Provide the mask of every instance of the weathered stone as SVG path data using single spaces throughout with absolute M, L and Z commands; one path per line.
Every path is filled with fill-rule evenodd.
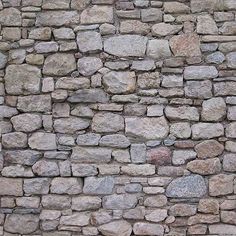
M 8 94 L 16 95 L 25 94 L 23 95 L 32 94 L 36 94 L 40 92 L 40 88 L 41 72 L 37 67 L 25 64 L 21 64 L 23 65 L 9 65 L 6 69 L 6 74 L 4 78 L 5 80 L 5 87 Z
M 157 166 L 162 165 L 166 165 L 171 164 L 171 150 L 169 148 L 165 147 L 159 147 L 157 148 L 151 149 L 147 151 L 147 162 L 153 164 L 155 164 Z
M 136 35 L 123 35 L 119 36 L 116 36 L 109 38 L 104 41 L 104 51 L 108 53 L 116 56 L 125 57 L 142 57 L 145 55 L 147 40 L 147 38 L 142 36 Z
M 101 198 L 100 198 L 96 196 L 77 196 L 72 198 L 72 209 L 78 211 L 92 210 L 96 210 L 100 208 L 101 206 Z
M 100 58 L 94 57 L 84 57 L 80 59 L 79 59 L 77 63 L 78 70 L 82 75 L 86 76 L 90 76 L 92 75 L 101 68 L 102 68 L 103 64 Z
M 43 207 L 49 209 L 61 210 L 68 209 L 71 207 L 71 200 L 69 196 L 63 195 L 55 195 L 50 194 L 42 196 L 42 200 L 41 202 Z
M 63 89 L 74 90 L 81 89 L 85 88 L 85 89 L 90 87 L 90 80 L 88 78 L 82 77 L 73 78 L 71 77 L 62 77 L 58 79 L 57 78 L 56 84 L 56 88 L 59 89 Z
M 214 176 L 209 179 L 209 195 L 212 196 L 220 196 L 229 194 L 233 193 L 233 182 L 234 176 L 230 175 L 223 174 L 219 174 Z
M 2 136 L 2 143 L 3 147 L 8 149 L 13 148 L 23 148 L 27 147 L 27 135 L 25 133 L 19 132 L 14 132 L 10 133 L 4 134 Z
M 18 179 L 8 178 L 1 177 L 0 180 L 0 187 L 1 191 L 0 192 L 0 196 L 22 196 L 23 194 L 22 183 L 22 179 Z
M 192 138 L 195 139 L 209 139 L 217 137 L 224 135 L 224 127 L 219 123 L 200 123 L 192 125 Z
M 152 35 L 156 36 L 160 36 L 160 37 L 174 34 L 178 33 L 182 28 L 184 26 L 180 25 L 175 25 L 164 23 L 159 23 L 152 26 Z
M 8 57 L 4 54 L 2 53 L 0 53 L 0 69 L 2 69 L 6 66 Z
M 201 54 L 200 47 L 200 43 L 199 36 L 195 34 L 191 34 L 190 33 L 186 34 L 174 36 L 170 39 L 170 45 L 171 49 L 175 56 L 182 56 L 189 57 L 200 56 Z
M 134 92 L 136 88 L 136 77 L 134 72 L 119 72 L 111 71 L 103 76 L 103 84 L 105 88 L 105 89 L 108 93 L 117 94 L 125 94 Z
M 191 135 L 191 131 L 190 124 L 186 122 L 181 122 L 183 123 L 175 123 L 171 125 L 170 130 L 170 134 L 171 134 L 177 138 L 184 139 L 189 138 Z
M 159 72 L 154 72 L 152 73 L 145 73 L 138 75 L 138 79 L 137 83 L 139 88 L 144 89 L 159 88 L 160 86 L 160 76 Z
M 219 217 L 218 215 L 214 215 L 206 214 L 208 215 L 197 213 L 199 214 L 197 214 L 193 216 L 189 217 L 188 221 L 188 225 L 194 225 L 202 223 L 208 223 L 210 224 L 219 222 Z
M 122 220 L 118 221 L 116 221 L 109 223 L 103 225 L 98 228 L 98 229 L 103 235 L 108 236 L 116 235 L 123 236 L 130 236 L 132 231 L 132 227 L 131 224 L 126 221 Z
M 168 87 L 166 88 L 175 87 L 182 87 L 183 85 L 183 76 L 181 75 L 164 75 L 162 78 L 162 84 L 161 82 L 162 87 Z
M 165 209 L 157 209 L 155 210 L 150 213 L 145 215 L 145 219 L 148 221 L 155 222 L 160 222 L 166 219 L 168 215 L 167 214 L 167 210 Z
M 24 182 L 23 189 L 26 194 L 33 194 L 31 195 L 38 194 L 47 194 L 49 193 L 50 179 L 46 178 L 34 178 L 30 179 L 25 179 Z
M 180 198 L 190 198 L 197 197 L 199 198 L 206 194 L 207 189 L 203 177 L 199 175 L 189 175 L 191 176 L 181 177 L 176 179 L 171 182 L 168 186 L 166 190 L 166 193 L 167 197 Z
M 202 99 L 208 98 L 212 97 L 212 85 L 211 81 L 207 80 L 203 81 L 187 81 L 184 89 L 186 97 Z
M 163 11 L 162 13 L 161 9 L 155 8 L 148 8 L 146 9 L 142 9 L 141 12 L 141 18 L 142 22 L 162 22 L 163 15 Z
M 171 120 L 184 120 L 197 121 L 199 120 L 199 116 L 198 109 L 194 107 L 186 106 L 175 107 L 167 106 L 165 109 L 165 113 L 167 118 Z
M 6 220 L 4 225 L 4 229 L 8 232 L 15 233 L 24 234 L 28 234 L 32 233 L 38 228 L 39 224 L 39 218 L 37 215 L 29 214 L 9 214 L 8 216 L 7 214 Z M 22 227 L 23 226 L 25 227 Z
M 87 7 L 85 6 L 88 6 L 91 0 L 71 0 L 71 8 L 74 9 L 79 10 L 77 11 L 81 10 L 83 10 Z
M 71 215 L 66 215 L 61 217 L 60 220 L 60 225 L 71 226 L 85 226 L 89 224 L 90 213 L 88 212 L 82 212 L 78 213 L 75 213 Z
M 0 108 L 0 118 L 9 118 L 13 116 L 18 114 L 18 113 L 17 109 L 9 106 L 1 105 Z
M 236 83 L 234 82 L 221 82 L 219 83 L 215 83 L 214 86 L 214 95 L 217 96 L 226 96 L 233 95 L 231 96 L 235 95 L 236 89 Z
M 147 116 L 153 117 L 158 116 L 158 117 L 163 116 L 163 109 L 164 109 L 163 105 L 151 105 L 153 106 L 148 106 L 147 109 Z
M 56 141 L 56 135 L 51 133 L 37 132 L 35 133 L 31 134 L 33 135 L 29 138 L 29 144 L 30 148 L 38 150 L 53 150 L 57 148 Z
M 41 176 L 58 176 L 59 174 L 59 169 L 57 163 L 53 162 L 50 162 L 45 160 L 41 160 L 37 162 L 32 166 L 33 173 L 34 172 L 36 175 Z
M 218 11 L 222 10 L 223 5 L 222 7 L 221 1 L 217 0 L 192 0 L 191 3 L 191 10 L 193 13 L 205 11 Z
M 70 0 L 44 0 L 43 3 L 42 8 L 45 9 L 67 9 L 69 8 Z
M 126 135 L 139 139 L 149 140 L 150 139 L 158 139 L 163 138 L 167 136 L 169 131 L 169 127 L 165 118 L 163 117 L 159 117 L 161 118 L 125 118 L 125 122 L 126 124 L 125 129 Z
M 135 235 L 153 235 L 162 236 L 164 233 L 164 228 L 163 226 L 159 224 L 155 224 L 142 222 L 136 222 L 133 227 L 133 231 Z
M 221 221 L 224 223 L 232 224 L 235 225 L 236 223 L 236 212 L 230 211 L 221 211 Z
M 45 61 L 43 69 L 43 73 L 46 75 L 52 75 L 61 76 L 66 75 L 68 74 L 76 69 L 76 65 L 74 56 L 71 54 L 59 53 L 61 54 L 57 53 L 48 56 Z
M 148 56 L 155 59 L 164 59 L 170 57 L 171 57 L 171 52 L 169 46 L 168 40 L 158 39 L 151 39 L 153 40 L 149 40 L 147 46 L 147 56 Z
M 0 21 L 1 25 L 6 26 L 21 26 L 22 20 L 21 16 L 21 12 L 17 9 L 12 7 L 8 8 L 4 8 L 4 9 L 0 11 Z
M 92 124 L 92 130 L 99 133 L 103 133 L 116 132 L 124 129 L 124 118 L 121 116 L 117 114 L 111 113 L 106 113 L 100 112 L 102 113 L 98 113 L 93 117 Z
M 92 133 L 88 133 L 86 134 L 78 135 L 76 142 L 78 145 L 87 146 L 93 146 L 93 145 L 97 146 L 99 143 L 99 139 L 100 141 L 101 135 L 99 134 Z
M 207 199 L 200 199 L 198 207 L 198 211 L 203 213 L 214 214 L 218 214 L 219 212 L 219 204 L 218 200 L 209 198 Z
M 218 234 L 222 235 L 227 234 L 225 235 L 229 234 L 227 235 L 233 234 L 235 233 L 236 227 L 235 225 L 223 224 L 215 224 L 213 225 L 209 225 L 209 232 L 212 234 Z
M 234 52 L 230 52 L 232 53 L 228 53 L 226 56 L 226 59 L 228 67 L 231 68 L 235 69 L 236 67 L 236 53 Z
M 132 144 L 130 148 L 130 152 L 131 158 L 132 163 L 145 163 L 146 161 L 146 145 L 144 144 Z
M 30 177 L 34 176 L 34 175 L 30 168 L 26 168 L 22 166 L 7 166 L 2 169 L 2 176 L 9 177 Z
M 93 176 L 98 174 L 98 171 L 96 166 L 95 165 L 87 164 L 78 164 L 72 163 L 71 168 L 72 166 L 72 170 L 73 176 L 83 177 L 88 176 Z
M 229 108 L 228 106 L 227 115 L 228 120 L 235 121 L 236 119 L 236 106 L 230 106 Z
M 197 17 L 197 33 L 200 34 L 207 34 L 207 35 L 211 34 L 215 35 L 213 34 L 218 34 L 218 28 L 215 22 L 210 15 L 201 15 Z
M 226 127 L 226 137 L 231 138 L 235 138 L 236 136 L 236 122 L 231 122 L 233 123 L 229 123 Z
M 145 35 L 149 33 L 150 29 L 149 25 L 140 21 L 136 20 L 125 20 L 120 22 L 120 32 L 126 34 L 138 34 Z
M 39 27 L 41 28 L 36 28 L 31 30 L 29 33 L 29 39 L 44 40 L 50 40 L 51 38 L 51 28 L 49 27 Z
M 224 54 L 220 52 L 215 52 L 211 54 L 206 57 L 206 61 L 209 63 L 211 63 L 220 64 L 224 62 L 225 58 Z
M 234 22 L 224 22 L 224 23 L 219 29 L 220 32 L 224 35 L 235 35 L 236 33 L 235 26 L 236 28 L 236 23 Z
M 104 146 L 116 148 L 128 148 L 126 147 L 130 146 L 130 142 L 126 137 L 126 136 L 119 134 L 111 134 L 113 135 L 108 135 L 104 136 L 100 139 L 99 144 L 100 146 Z
M 209 79 L 216 78 L 218 76 L 218 72 L 216 68 L 217 67 L 211 66 L 187 66 L 189 67 L 185 67 L 184 74 L 184 78 L 187 80 L 196 80 Z
M 187 204 L 179 203 L 180 204 L 176 204 L 171 207 L 170 210 L 169 214 L 175 216 L 191 216 L 196 214 L 197 210 L 196 206 Z
M 167 13 L 188 13 L 190 12 L 190 8 L 186 5 L 182 3 L 178 2 L 164 2 L 164 12 Z
M 224 171 L 233 172 L 235 172 L 236 170 L 236 154 L 225 154 L 223 158 L 223 167 Z
M 132 176 L 146 176 L 155 174 L 155 165 L 147 164 L 140 165 L 132 164 L 128 164 L 127 166 L 123 166 L 121 167 L 121 171 L 125 174 L 131 175 Z
M 184 164 L 188 161 L 195 159 L 197 155 L 196 152 L 195 152 L 191 150 L 174 150 L 173 152 L 172 163 L 175 165 L 182 165 Z
M 147 197 L 144 202 L 144 206 L 151 207 L 161 207 L 166 205 L 167 203 L 167 197 L 164 195 L 157 195 L 155 196 Z
M 215 140 L 206 140 L 196 145 L 195 148 L 194 148 L 197 153 L 198 158 L 204 158 L 202 159 L 215 157 L 221 155 L 224 150 L 224 146 Z
M 81 23 L 83 24 L 87 24 L 104 23 L 113 23 L 113 8 L 109 6 L 101 6 L 95 5 L 91 7 L 84 10 L 81 14 Z

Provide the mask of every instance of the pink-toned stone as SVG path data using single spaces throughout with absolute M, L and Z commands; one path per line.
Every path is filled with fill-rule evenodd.
M 157 147 L 159 148 L 152 149 L 147 151 L 147 162 L 152 164 L 159 165 L 166 165 L 171 164 L 171 150 L 169 148 L 165 147 Z

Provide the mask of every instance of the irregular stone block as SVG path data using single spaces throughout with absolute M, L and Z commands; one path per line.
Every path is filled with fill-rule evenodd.
M 184 79 L 189 80 L 194 80 L 211 79 L 216 78 L 218 76 L 218 72 L 216 68 L 217 67 L 211 66 L 187 66 L 189 67 L 185 67 L 184 74 Z
M 45 160 L 41 160 L 37 162 L 32 166 L 32 168 L 33 172 L 38 176 L 58 176 L 59 174 L 59 170 L 58 166 L 56 162 L 53 162 Z
M 123 166 L 121 167 L 121 171 L 125 174 L 132 176 L 143 176 L 154 175 L 155 173 L 155 165 L 147 164 L 140 165 L 132 164 L 128 164 L 127 166 Z
M 11 133 L 3 134 L 2 137 L 2 143 L 3 147 L 8 149 L 13 148 L 24 148 L 28 146 L 27 143 L 27 135 L 25 133 L 21 132 L 13 132 Z
M 90 213 L 88 212 L 82 212 L 78 213 L 75 213 L 71 215 L 66 215 L 61 217 L 60 220 L 60 225 L 71 226 L 85 226 L 89 224 Z
M 110 135 L 107 135 L 102 137 L 99 142 L 99 145 L 102 146 L 117 148 L 128 148 L 126 147 L 130 146 L 130 142 L 126 137 L 126 136 L 119 134 L 114 134 Z
M 28 194 L 34 195 L 35 194 L 47 194 L 49 193 L 50 179 L 48 178 L 34 178 L 30 179 L 24 179 L 24 183 L 23 188 L 25 193 Z
M 6 178 L 1 177 L 0 180 L 0 190 L 1 188 L 0 195 L 3 196 L 23 196 L 22 181 L 22 179 L 18 179 Z
M 148 56 L 155 59 L 164 59 L 170 57 L 171 57 L 171 52 L 169 46 L 168 40 L 158 39 L 151 39 L 153 40 L 149 40 L 147 46 L 147 56 Z
M 158 224 L 149 223 L 141 222 L 136 222 L 133 227 L 134 234 L 137 235 L 152 235 L 163 236 L 164 232 L 164 227 L 162 225 Z
M 100 198 L 96 196 L 77 196 L 72 198 L 72 210 L 81 211 L 92 210 L 96 210 L 100 208 L 101 206 L 101 198 Z
M 53 150 L 57 148 L 56 141 L 56 135 L 51 133 L 35 132 L 37 133 L 33 133 L 31 137 L 30 137 L 28 142 L 30 147 L 30 148 L 38 150 Z
M 182 120 L 197 121 L 199 120 L 199 116 L 198 109 L 194 107 L 187 106 L 183 106 L 175 107 L 167 106 L 165 109 L 165 113 L 167 118 L 171 120 Z
M 6 26 L 21 26 L 22 20 L 21 16 L 21 12 L 17 9 L 12 7 L 8 8 L 4 8 L 4 9 L 0 11 L 0 21 L 1 25 Z

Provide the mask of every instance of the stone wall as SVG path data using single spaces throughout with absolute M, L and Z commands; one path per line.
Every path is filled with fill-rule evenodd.
M 132 0 L 0 0 L 0 134 L 1 139 L 0 170 L 0 236 L 30 235 L 35 236 L 70 236 L 87 235 L 124 236 L 137 235 L 178 236 L 197 235 L 236 236 L 236 19 L 236 0 Z

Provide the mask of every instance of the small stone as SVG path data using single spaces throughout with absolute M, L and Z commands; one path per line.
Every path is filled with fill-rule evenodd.
M 167 118 L 171 120 L 182 120 L 197 121 L 199 120 L 199 116 L 198 109 L 194 107 L 186 106 L 175 107 L 167 106 L 165 109 L 165 113 Z
M 127 174 L 131 176 L 147 176 L 155 174 L 155 165 L 147 164 L 140 165 L 132 164 L 128 164 L 127 166 L 123 166 L 121 167 L 121 171 L 125 174 Z
M 73 176 L 83 177 L 88 176 L 93 176 L 98 174 L 98 171 L 96 166 L 95 165 L 87 164 L 76 164 L 72 163 L 71 168 L 72 166 L 72 170 Z
M 160 222 L 166 219 L 168 215 L 167 214 L 167 210 L 165 209 L 157 209 L 155 210 L 150 213 L 145 215 L 145 219 L 148 221 L 154 222 L 158 223 L 156 222 Z
M 92 210 L 96 210 L 100 208 L 101 206 L 101 198 L 100 198 L 96 196 L 77 196 L 72 198 L 72 210 L 81 211 Z
M 77 63 L 78 70 L 82 75 L 86 76 L 90 76 L 94 74 L 96 72 L 101 68 L 102 68 L 103 64 L 100 58 L 94 57 L 82 57 L 84 58 L 80 58 Z
M 141 222 L 136 222 L 133 227 L 133 231 L 135 235 L 156 235 L 160 236 L 164 235 L 164 227 L 162 225 L 149 223 Z
M 75 35 L 72 29 L 70 28 L 58 28 L 60 29 L 55 29 L 53 30 L 53 34 L 56 40 L 58 40 L 63 39 L 61 40 L 70 39 L 74 39 L 75 37 Z
M 148 71 L 152 70 L 156 68 L 154 60 L 151 60 L 147 59 L 149 60 L 137 61 L 133 61 L 131 68 L 132 70 L 143 71 Z
M 101 35 L 106 35 L 115 34 L 116 30 L 116 27 L 114 25 L 106 23 L 103 24 L 99 27 Z
M 171 57 L 171 52 L 169 46 L 168 40 L 158 39 L 151 39 L 153 40 L 149 40 L 147 46 L 147 55 L 152 58 L 157 59 L 164 59 L 170 57 Z
M 68 9 L 69 7 L 70 1 L 68 0 L 44 0 L 43 3 L 42 8 L 45 9 Z
M 228 120 L 234 121 L 235 119 L 236 121 L 236 106 L 230 106 L 229 108 L 228 106 L 227 116 Z
M 99 144 L 99 141 L 101 137 L 101 135 L 93 133 L 88 133 L 86 134 L 78 135 L 76 142 L 78 145 L 87 146 L 91 146 L 95 145 L 95 146 Z
M 22 181 L 22 179 L 18 179 L 8 178 L 1 177 L 0 180 L 0 187 L 1 191 L 0 192 L 0 196 L 23 196 Z
M 2 143 L 3 147 L 8 149 L 13 148 L 23 148 L 27 147 L 27 135 L 25 133 L 19 132 L 14 132 L 10 133 L 4 134 L 2 136 Z
M 216 78 L 218 76 L 218 72 L 216 68 L 217 67 L 211 66 L 187 66 L 189 67 L 185 67 L 184 74 L 184 78 L 187 80 L 196 80 L 209 79 Z
M 174 150 L 173 152 L 172 163 L 175 165 L 182 165 L 186 163 L 188 161 L 192 160 L 196 158 L 196 152 L 195 152 L 191 150 Z
M 130 146 L 130 142 L 124 135 L 118 134 L 113 134 L 111 135 L 107 135 L 102 137 L 99 142 L 99 145 L 102 146 L 117 148 L 128 148 L 126 147 Z
M 207 199 L 200 199 L 198 207 L 198 211 L 203 213 L 214 214 L 219 214 L 219 204 L 218 200 L 209 198 Z
M 196 206 L 188 204 L 178 203 L 180 204 L 177 204 L 173 205 L 170 209 L 170 213 L 168 214 L 175 216 L 191 216 L 196 214 L 197 210 Z
M 164 75 L 162 78 L 162 84 L 161 82 L 162 87 L 170 88 L 173 87 L 182 87 L 183 85 L 183 76 L 181 75 Z
M 225 154 L 223 158 L 223 167 L 224 171 L 233 172 L 235 172 L 236 170 L 236 154 Z
M 53 162 L 50 162 L 45 160 L 41 160 L 37 162 L 32 166 L 33 173 L 34 172 L 36 175 L 41 176 L 58 176 L 59 174 L 59 169 L 57 163 Z
M 235 225 L 236 223 L 236 212 L 232 211 L 221 211 L 221 220 L 223 223 Z
M 124 163 L 129 163 L 131 162 L 130 157 L 129 151 L 127 150 L 114 150 L 112 153 L 112 155 L 115 161 L 116 160 L 117 162 Z
M 151 149 L 147 151 L 147 162 L 153 164 L 157 166 L 164 165 L 172 164 L 171 163 L 171 150 L 169 148 L 165 147 L 160 147 L 152 149 Z
M 152 117 L 159 116 L 157 117 L 163 116 L 163 109 L 164 109 L 163 105 L 151 105 L 153 106 L 148 106 L 147 109 L 147 116 Z
M 166 193 L 167 197 L 180 198 L 192 198 L 194 197 L 199 198 L 206 194 L 207 189 L 203 177 L 199 175 L 189 175 L 191 176 L 181 177 L 176 179 L 171 182 L 168 186 L 166 190 Z
M 236 53 L 234 52 L 230 52 L 232 53 L 228 53 L 226 56 L 226 59 L 228 67 L 231 68 L 235 69 L 236 67 Z
M 184 139 L 186 139 L 190 137 L 191 135 L 191 129 L 190 124 L 186 122 L 181 122 L 183 123 L 175 123 L 171 125 L 170 130 L 170 134 L 171 134 L 177 138 Z
M 24 182 L 23 188 L 25 193 L 28 194 L 48 194 L 49 190 L 50 180 L 47 178 L 35 178 L 31 179 L 25 179 Z
M 213 96 L 212 93 L 212 85 L 211 81 L 207 80 L 203 81 L 187 81 L 184 89 L 186 97 L 192 98 L 203 99 L 209 98 Z
M 234 82 L 221 82 L 219 83 L 215 83 L 214 86 L 214 95 L 217 96 L 227 96 L 231 95 L 234 96 L 236 91 L 236 83 Z
M 42 200 L 41 202 L 43 207 L 49 209 L 61 210 L 65 210 L 71 208 L 71 200 L 69 196 L 63 195 L 48 194 L 43 196 L 42 195 Z
M 50 40 L 51 38 L 51 28 L 49 27 L 39 27 L 41 28 L 36 28 L 32 29 L 29 33 L 29 39 L 42 40 Z
M 152 26 L 152 35 L 161 37 L 174 34 L 178 33 L 182 28 L 184 26 L 180 25 L 175 25 L 164 23 L 159 23 Z
M 18 114 L 18 113 L 17 109 L 9 106 L 1 105 L 0 106 L 0 118 L 11 118 L 13 116 Z
M 130 148 L 130 152 L 131 158 L 132 163 L 145 163 L 146 159 L 146 145 L 144 144 L 132 144 Z
M 207 35 L 211 34 L 213 35 L 218 34 L 218 28 L 215 22 L 210 15 L 201 15 L 197 17 L 197 33 L 200 34 L 207 34 Z
M 74 9 L 79 10 L 77 11 L 83 10 L 88 6 L 91 0 L 72 0 L 71 3 L 71 8 Z
M 21 17 L 21 13 L 18 9 L 11 7 L 9 8 L 5 8 L 0 11 L 0 21 L 1 25 L 6 26 L 21 26 L 22 21 Z
M 139 88 L 144 89 L 148 89 L 159 88 L 160 86 L 160 76 L 159 72 L 154 72 L 150 73 L 145 73 L 138 75 L 138 79 L 137 83 Z

